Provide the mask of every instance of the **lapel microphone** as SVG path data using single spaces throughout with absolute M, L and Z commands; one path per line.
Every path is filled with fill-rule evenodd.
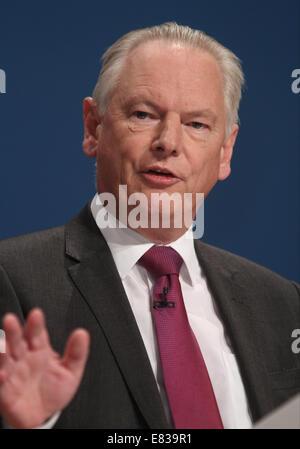
M 168 293 L 168 287 L 163 287 L 163 292 L 158 295 L 163 297 L 163 300 L 153 302 L 153 307 L 154 309 L 159 308 L 175 308 L 175 302 L 173 301 L 168 301 L 167 295 Z

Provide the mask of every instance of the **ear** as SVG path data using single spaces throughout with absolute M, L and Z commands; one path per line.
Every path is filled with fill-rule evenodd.
M 232 128 L 231 134 L 226 139 L 221 149 L 220 162 L 219 171 L 219 175 L 218 179 L 220 180 L 224 180 L 230 175 L 231 171 L 230 163 L 231 161 L 233 150 L 239 127 L 235 124 Z
M 97 153 L 98 143 L 98 134 L 97 129 L 101 122 L 96 103 L 94 99 L 90 97 L 86 97 L 83 102 L 83 111 L 84 129 L 83 150 L 85 154 L 89 157 L 96 157 Z

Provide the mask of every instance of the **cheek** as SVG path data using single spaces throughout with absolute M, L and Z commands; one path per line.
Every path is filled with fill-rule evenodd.
M 117 178 L 119 183 L 128 184 L 133 183 L 134 174 L 136 170 L 136 167 L 139 167 L 141 158 L 144 153 L 143 148 L 145 148 L 144 141 L 140 133 L 133 133 L 121 127 L 113 129 L 103 137 L 100 148 L 98 160 L 100 164 L 103 168 L 102 172 L 105 177 L 113 179 Z
M 144 139 L 144 134 L 139 131 L 137 131 L 127 123 L 121 123 L 113 129 L 108 137 L 107 142 L 111 144 L 113 143 L 113 146 L 116 152 L 123 157 L 129 156 L 133 154 L 138 150 L 140 145 Z
M 149 150 L 151 149 L 152 139 L 152 134 L 144 130 L 143 132 L 139 130 L 140 131 L 134 132 L 130 132 L 124 133 L 120 142 L 121 154 L 125 164 L 131 163 L 139 165 L 141 159 L 149 157 Z
M 98 160 L 103 163 L 108 170 L 113 168 L 113 166 L 121 165 L 120 164 L 123 156 L 124 148 L 123 149 L 124 140 L 118 129 L 112 126 L 108 127 L 108 125 L 105 129 L 99 140 Z
M 190 159 L 189 162 L 191 173 L 190 181 L 198 185 L 204 184 L 203 182 L 217 178 L 218 176 L 220 161 L 220 150 L 215 150 L 212 148 L 202 148 L 198 150 L 198 154 Z

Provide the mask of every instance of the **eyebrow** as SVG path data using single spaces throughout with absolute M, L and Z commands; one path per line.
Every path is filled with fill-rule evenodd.
M 216 114 L 210 109 L 209 108 L 205 108 L 207 109 L 190 111 L 185 114 L 188 117 L 204 117 L 209 119 L 215 122 L 217 118 Z
M 161 111 L 162 109 L 159 105 L 154 102 L 138 96 L 134 96 L 125 102 L 126 107 L 130 107 L 135 104 L 142 104 L 144 105 Z M 209 108 L 205 108 L 205 109 L 194 110 L 190 111 L 184 113 L 185 116 L 190 117 L 204 117 L 209 119 L 215 122 L 217 118 L 216 114 Z
M 124 102 L 124 103 L 126 107 L 130 107 L 134 105 L 135 104 L 143 104 L 147 106 L 151 107 L 155 109 L 162 109 L 158 105 L 151 101 L 147 100 L 144 98 L 137 96 L 133 96 Z

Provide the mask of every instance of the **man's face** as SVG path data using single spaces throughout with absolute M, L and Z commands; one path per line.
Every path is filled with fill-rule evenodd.
M 141 45 L 131 52 L 123 68 L 120 79 L 107 109 L 96 130 L 97 182 L 98 192 L 113 192 L 118 199 L 118 184 L 127 185 L 128 193 L 143 192 L 149 200 L 152 192 L 163 193 L 203 193 L 207 195 L 218 179 L 224 179 L 230 174 L 230 160 L 237 129 L 236 124 L 230 137 L 225 136 L 226 121 L 222 79 L 219 65 L 208 53 L 174 44 L 156 41 Z M 158 170 L 169 172 L 169 174 L 158 174 Z

